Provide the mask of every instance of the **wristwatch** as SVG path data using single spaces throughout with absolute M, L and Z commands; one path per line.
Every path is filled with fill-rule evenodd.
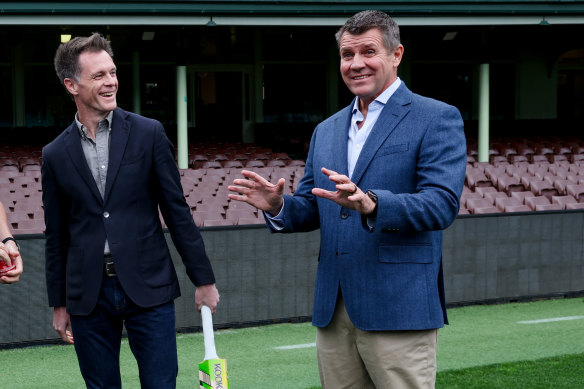
M 373 211 L 366 215 L 367 217 L 372 218 L 376 218 L 377 214 L 378 206 L 378 198 L 376 194 L 370 190 L 367 190 L 366 194 L 375 204 Z
M 16 245 L 19 251 L 20 249 L 20 248 L 17 241 L 12 237 L 6 237 L 6 238 L 2 240 L 3 245 L 4 244 L 8 242 L 9 241 L 13 241 Z

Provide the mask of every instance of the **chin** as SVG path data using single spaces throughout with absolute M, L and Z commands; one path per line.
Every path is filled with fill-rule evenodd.
M 355 87 L 357 88 L 352 88 L 350 89 L 352 93 L 356 96 L 363 97 L 369 96 L 373 94 L 373 92 L 371 89 L 371 88 Z

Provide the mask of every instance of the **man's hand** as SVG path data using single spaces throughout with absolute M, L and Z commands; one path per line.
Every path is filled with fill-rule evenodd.
M 0 261 L 4 261 L 9 265 L 15 264 L 15 269 L 9 271 L 0 277 L 0 284 L 9 284 L 18 282 L 20 277 L 23 272 L 23 262 L 19 252 L 18 247 L 14 241 L 8 241 L 0 247 Z
M 364 215 L 367 215 L 374 211 L 376 205 L 374 201 L 361 190 L 345 175 L 342 175 L 336 172 L 323 167 L 321 170 L 324 174 L 328 176 L 330 180 L 336 184 L 336 191 L 329 191 L 319 188 L 313 188 L 311 193 L 316 196 L 330 200 L 346 208 L 353 209 Z
M 66 307 L 54 307 L 53 324 L 54 328 L 65 342 L 70 344 L 74 344 L 74 340 L 69 315 L 66 311 Z
M 196 308 L 199 312 L 202 306 L 204 305 L 208 306 L 211 310 L 214 315 L 215 312 L 220 299 L 219 293 L 214 283 L 196 287 L 195 298 Z
M 244 170 L 241 172 L 245 179 L 235 179 L 232 185 L 228 187 L 229 191 L 238 193 L 236 194 L 229 194 L 228 197 L 233 200 L 245 202 L 261 210 L 269 213 L 273 216 L 277 215 L 281 210 L 283 203 L 283 195 L 285 179 L 281 177 L 276 184 L 272 184 L 255 172 Z

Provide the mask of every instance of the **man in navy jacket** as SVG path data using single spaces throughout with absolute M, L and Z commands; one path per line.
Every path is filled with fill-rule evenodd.
M 405 49 L 400 43 L 398 26 L 387 14 L 377 11 L 364 11 L 351 17 L 336 35 L 340 54 L 340 72 L 346 84 L 356 97 L 350 105 L 318 125 L 313 134 L 304 173 L 293 196 L 283 195 L 284 179 L 272 184 L 254 172 L 244 171 L 245 179 L 235 179 L 230 199 L 245 201 L 265 211 L 268 225 L 272 231 L 285 232 L 308 231 L 321 228 L 321 244 L 314 299 L 313 323 L 317 328 L 317 356 L 323 389 L 352 388 L 433 388 L 435 383 L 437 334 L 447 321 L 442 276 L 442 231 L 453 222 L 457 214 L 465 175 L 466 150 L 462 119 L 457 109 L 444 103 L 412 93 L 396 74 Z
M 110 43 L 97 33 L 87 37 L 76 38 L 60 46 L 55 57 L 55 67 L 58 77 L 75 102 L 78 111 L 71 126 L 43 149 L 42 181 L 46 228 L 46 278 L 49 303 L 54 309 L 54 327 L 64 341 L 75 345 L 81 372 L 88 388 L 120 388 L 119 355 L 123 325 L 127 331 L 130 346 L 137 360 L 142 388 L 175 388 L 178 368 L 176 346 L 174 299 L 180 295 L 179 284 L 162 228 L 159 213 L 163 216 L 174 243 L 185 265 L 188 276 L 196 286 L 195 300 L 197 309 L 207 304 L 214 312 L 219 301 L 214 275 L 200 234 L 194 223 L 183 195 L 173 147 L 159 122 L 117 108 L 116 97 L 118 81 Z

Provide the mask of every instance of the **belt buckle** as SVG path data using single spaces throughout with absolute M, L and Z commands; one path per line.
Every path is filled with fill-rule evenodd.
M 105 258 L 106 262 L 105 263 L 105 272 L 108 277 L 112 277 L 117 276 L 117 274 L 115 268 L 114 263 L 112 259 L 111 255 L 106 255 Z

